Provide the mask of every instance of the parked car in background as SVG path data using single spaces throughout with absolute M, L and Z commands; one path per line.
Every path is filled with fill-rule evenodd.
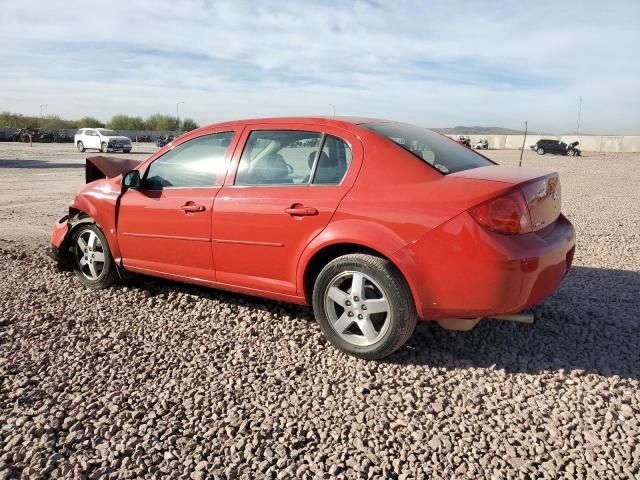
M 88 149 L 94 149 L 106 153 L 110 151 L 122 151 L 126 153 L 130 152 L 132 148 L 132 143 L 130 138 L 120 135 L 113 130 L 102 128 L 81 128 L 76 133 L 74 137 L 74 143 L 79 151 L 83 152 Z
M 471 141 L 469 136 L 464 135 L 460 135 L 456 140 L 457 142 L 462 144 L 469 148 L 471 147 Z
M 479 150 L 487 150 L 488 148 L 488 140 L 484 139 L 485 140 L 481 140 L 473 145 L 473 148 Z
M 68 211 L 53 228 L 49 253 L 64 268 L 72 269 L 80 282 L 88 288 L 105 288 L 134 272 L 311 306 L 324 334 L 332 344 L 346 353 L 366 359 L 381 359 L 402 346 L 412 334 L 418 319 L 438 321 L 445 329 L 470 330 L 485 316 L 525 322 L 534 318 L 520 312 L 542 301 L 557 288 L 571 267 L 576 238 L 572 224 L 561 213 L 560 182 L 557 172 L 502 166 L 440 134 L 413 125 L 362 118 L 323 117 L 258 119 L 213 125 L 188 132 L 137 165 L 129 158 L 89 157 L 86 185 L 76 193 Z
M 576 147 L 580 144 L 578 141 L 568 144 L 560 140 L 546 139 L 541 139 L 529 147 L 539 155 L 550 154 L 555 154 L 573 156 L 580 156 L 582 151 Z
M 173 141 L 174 139 L 173 135 L 161 135 L 155 140 L 155 145 L 160 148 Z

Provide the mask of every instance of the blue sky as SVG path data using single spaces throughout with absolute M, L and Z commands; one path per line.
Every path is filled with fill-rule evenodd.
M 243 1 L 157 1 L 111 0 L 107 3 L 31 0 L 27 9 L 20 3 L 3 1 L 0 10 L 0 109 L 38 115 L 40 104 L 48 104 L 44 112 L 71 118 L 90 115 L 106 120 L 118 112 L 144 116 L 157 112 L 173 114 L 179 101 L 182 116 L 191 116 L 202 124 L 246 117 L 331 114 L 334 103 L 338 114 L 371 116 L 407 121 L 426 126 L 489 125 L 519 128 L 526 119 L 533 131 L 565 132 L 576 130 L 579 95 L 583 97 L 581 132 L 640 134 L 640 1 L 497 2 L 461 1 L 424 2 L 326 1 L 321 2 Z

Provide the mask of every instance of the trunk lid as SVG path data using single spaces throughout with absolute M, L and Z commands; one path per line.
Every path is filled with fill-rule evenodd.
M 553 224 L 559 217 L 561 210 L 561 191 L 558 173 L 550 170 L 540 170 L 517 167 L 494 165 L 457 172 L 450 176 L 507 183 L 517 187 L 523 195 L 528 208 L 531 219 L 532 230 L 543 234 L 548 233 L 545 229 Z

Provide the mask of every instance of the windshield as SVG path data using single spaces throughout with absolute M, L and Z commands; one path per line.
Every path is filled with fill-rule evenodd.
M 116 136 L 119 134 L 115 131 L 110 129 L 106 129 L 101 128 L 97 129 L 103 136 Z
M 429 130 L 408 124 L 396 123 L 376 123 L 360 125 L 391 140 L 444 174 L 452 173 L 465 170 L 494 164 L 493 162 L 456 142 L 444 136 Z

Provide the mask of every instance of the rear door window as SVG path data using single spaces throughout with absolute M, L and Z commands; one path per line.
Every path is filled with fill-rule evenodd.
M 309 184 L 316 158 L 322 142 L 323 134 L 319 132 L 286 130 L 255 130 L 250 133 L 241 157 L 235 181 L 235 185 L 286 185 Z
M 491 161 L 459 143 L 432 131 L 412 125 L 399 123 L 373 123 L 371 124 L 362 124 L 361 126 L 379 134 L 395 143 L 434 168 L 443 174 L 447 174 L 495 164 Z

